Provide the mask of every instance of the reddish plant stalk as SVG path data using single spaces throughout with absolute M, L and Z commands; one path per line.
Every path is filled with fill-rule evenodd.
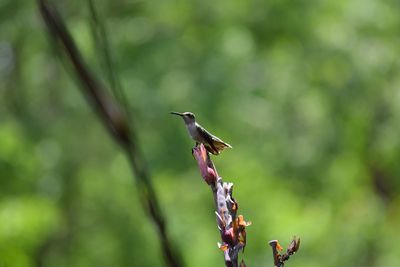
M 225 265 L 229 267 L 238 267 L 238 255 L 241 250 L 244 250 L 246 243 L 246 233 L 245 228 L 251 223 L 245 221 L 242 215 L 237 215 L 238 205 L 232 194 L 233 192 L 233 184 L 229 183 L 223 182 L 222 177 L 219 176 L 214 164 L 211 160 L 209 154 L 202 143 L 194 148 L 193 148 L 192 153 L 198 164 L 202 176 L 204 180 L 210 187 L 212 191 L 216 209 L 216 219 L 222 242 L 219 243 L 219 247 L 224 253 L 224 257 Z M 240 266 L 245 266 L 243 260 Z

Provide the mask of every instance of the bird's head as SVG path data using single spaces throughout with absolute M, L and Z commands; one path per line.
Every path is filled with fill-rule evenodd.
M 171 114 L 177 115 L 182 117 L 186 124 L 189 124 L 195 122 L 195 115 L 193 113 L 189 112 L 180 113 L 178 112 L 171 112 Z

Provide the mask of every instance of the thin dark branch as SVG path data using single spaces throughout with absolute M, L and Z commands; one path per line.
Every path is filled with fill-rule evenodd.
M 57 10 L 45 0 L 37 0 L 42 17 L 51 32 L 51 36 L 57 42 L 61 44 L 73 66 L 76 75 L 82 84 L 81 88 L 83 93 L 96 112 L 103 123 L 114 139 L 126 153 L 133 171 L 135 179 L 137 185 L 142 206 L 154 223 L 159 233 L 160 241 L 167 266 L 174 267 L 178 267 L 183 266 L 182 259 L 175 246 L 170 240 L 166 230 L 166 222 L 160 208 L 157 196 L 154 190 L 144 158 L 137 144 L 136 132 L 133 128 L 132 124 L 128 119 L 127 114 L 124 110 L 123 104 L 111 98 L 107 93 L 104 86 L 92 73 L 82 58 L 81 54 Z
M 93 35 L 95 39 L 95 44 L 99 50 L 103 53 L 103 58 L 105 62 L 106 73 L 109 77 L 110 86 L 113 91 L 116 89 L 116 79 L 109 49 L 109 43 L 108 36 L 106 33 L 105 27 L 100 19 L 95 5 L 92 0 L 88 0 L 88 5 L 90 13 L 91 23 Z
M 84 63 L 80 53 L 75 44 L 69 32 L 66 28 L 64 23 L 55 8 L 49 5 L 46 0 L 39 0 L 40 10 L 43 18 L 51 32 L 54 39 L 61 42 L 75 70 L 75 72 L 81 82 L 83 83 L 82 90 L 85 95 L 90 102 L 92 104 L 107 128 L 114 137 L 120 144 L 127 145 L 131 142 L 129 135 L 129 126 L 125 117 L 118 104 L 106 95 L 106 92 L 102 84 L 97 80 Z
M 91 17 L 91 23 L 93 36 L 95 40 L 95 44 L 97 45 L 97 49 L 102 53 L 101 59 L 103 59 L 103 64 L 105 68 L 105 71 L 108 76 L 109 83 L 111 88 L 114 95 L 124 107 L 126 112 L 128 113 L 128 107 L 126 97 L 123 91 L 117 74 L 114 70 L 115 63 L 113 62 L 108 35 L 106 28 L 98 13 L 95 5 L 93 0 L 88 0 L 88 4 Z

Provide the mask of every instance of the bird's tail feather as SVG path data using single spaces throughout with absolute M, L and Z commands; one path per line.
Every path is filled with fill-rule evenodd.
M 220 141 L 222 142 L 218 141 L 214 143 L 214 145 L 218 150 L 222 150 L 226 147 L 231 148 L 233 147 L 229 144 L 222 141 Z
M 226 143 L 222 141 L 216 141 L 215 139 L 211 146 L 211 144 L 204 144 L 208 152 L 209 152 L 215 155 L 219 155 L 221 151 L 225 149 L 226 147 L 231 148 L 233 147 L 227 143 Z

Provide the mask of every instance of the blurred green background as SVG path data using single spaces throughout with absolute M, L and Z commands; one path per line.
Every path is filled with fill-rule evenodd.
M 190 267 L 223 266 L 223 257 L 216 244 L 219 240 L 211 192 L 201 178 L 190 151 L 193 145 L 180 118 L 169 115 L 169 111 L 193 111 L 201 124 L 235 147 L 214 158 L 219 172 L 225 180 L 235 183 L 234 195 L 240 204 L 239 212 L 254 223 L 247 230 L 247 245 L 244 257 L 248 266 L 273 266 L 268 240 L 278 239 L 285 248 L 294 234 L 302 238 L 301 251 L 286 264 L 293 267 L 346 266 L 400 266 L 400 137 L 400 5 L 398 1 L 329 0 L 209 1 L 131 1 L 116 1 L 95 1 L 99 17 L 107 29 L 114 66 L 128 99 L 141 142 L 163 210 L 168 220 L 168 229 Z M 141 209 L 128 163 L 118 147 L 110 138 L 79 90 L 67 61 L 60 61 L 60 53 L 51 42 L 34 1 L 16 0 L 0 0 L 0 267 L 58 266 L 163 266 L 156 230 Z M 55 1 L 91 68 L 107 85 L 107 73 L 99 46 L 92 33 L 90 12 L 86 1 Z

